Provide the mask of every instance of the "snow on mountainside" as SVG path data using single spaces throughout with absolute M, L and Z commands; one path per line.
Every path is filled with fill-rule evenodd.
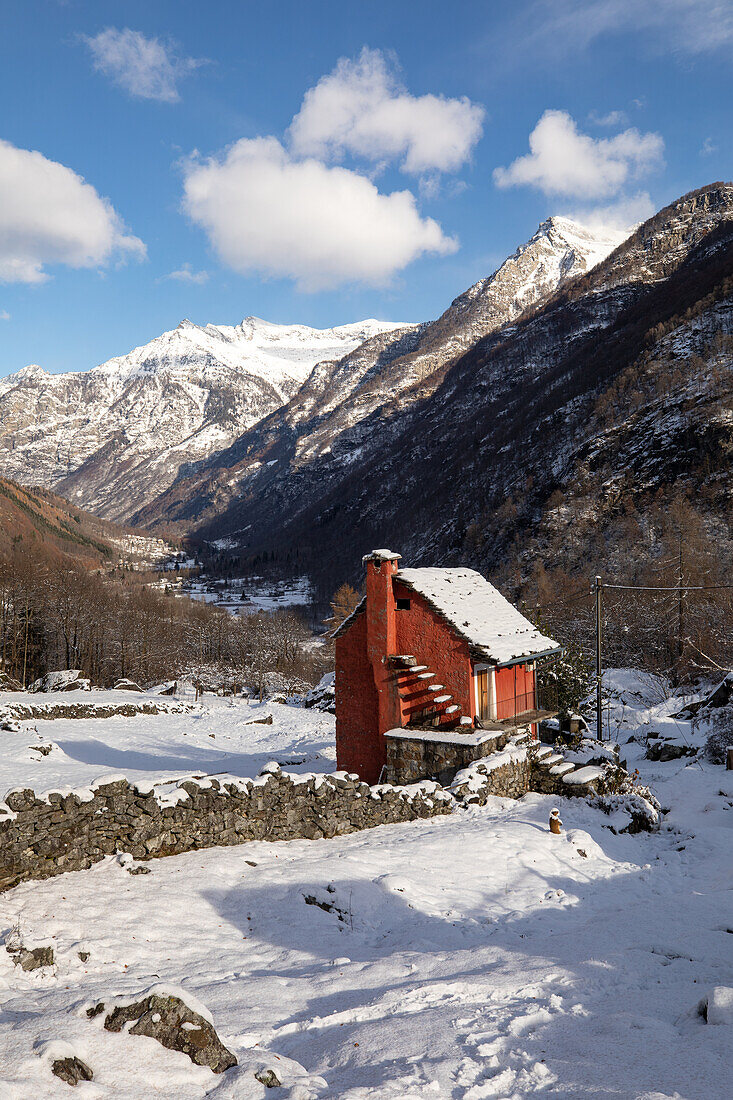
M 542 223 L 529 241 L 520 247 L 490 276 L 478 282 L 457 298 L 440 318 L 430 326 L 415 358 L 433 355 L 440 349 L 443 355 L 459 354 L 480 338 L 523 313 L 544 300 L 570 280 L 590 270 L 602 261 L 628 237 L 630 230 L 594 232 L 566 218 L 552 217 Z
M 390 399 L 389 372 L 403 369 L 397 358 L 376 369 L 363 393 L 363 417 L 358 390 L 329 416 L 296 424 L 293 414 L 311 380 L 287 406 L 253 429 L 195 479 L 174 485 L 150 520 L 178 521 L 210 540 L 245 531 L 248 553 L 299 551 L 299 568 L 308 572 L 319 598 L 328 598 L 342 580 L 349 579 L 366 546 L 394 545 L 415 564 L 467 564 L 489 573 L 523 551 L 559 482 L 570 492 L 574 481 L 595 486 L 585 503 L 587 513 L 614 518 L 615 485 L 683 485 L 708 508 L 713 519 L 727 514 L 730 496 L 731 419 L 728 392 L 731 281 L 733 277 L 733 184 L 715 183 L 679 198 L 641 226 L 602 262 L 481 339 L 418 385 Z M 414 349 L 402 358 L 409 361 L 426 342 L 433 325 L 412 334 Z M 599 419 L 597 403 L 610 401 L 614 411 L 610 432 Z M 618 376 L 634 379 L 618 398 L 612 391 Z M 674 347 L 668 352 L 661 337 L 675 331 Z M 695 374 L 695 393 L 687 393 L 684 381 Z M 656 469 L 648 470 L 650 455 L 659 456 Z M 678 413 L 667 394 L 678 395 Z
M 148 343 L 89 371 L 52 375 L 33 364 L 0 381 L 0 461 L 6 474 L 26 484 L 50 486 L 90 510 L 109 518 L 124 519 L 167 488 L 182 466 L 198 462 L 231 443 L 242 432 L 292 396 L 319 360 L 340 358 L 376 334 L 404 327 L 371 319 L 322 331 L 301 325 L 283 326 L 250 317 L 237 326 L 196 325 L 187 320 Z
M 386 440 L 392 419 L 432 395 L 452 363 L 480 339 L 515 322 L 527 310 L 542 304 L 566 283 L 592 269 L 624 240 L 624 232 L 598 235 L 565 218 L 552 217 L 541 224 L 535 234 L 493 273 L 459 296 L 441 316 L 431 323 L 373 337 L 339 361 L 320 363 L 290 402 L 248 431 L 228 450 L 223 452 L 135 518 L 140 522 L 179 521 L 184 528 L 203 516 L 208 518 L 243 494 L 277 493 L 284 507 L 292 507 L 291 495 L 300 493 L 301 481 L 292 474 L 306 475 L 321 460 L 348 468 L 372 440 Z

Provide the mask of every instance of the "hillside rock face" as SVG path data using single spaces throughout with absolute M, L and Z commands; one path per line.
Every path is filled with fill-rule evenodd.
M 198 326 L 187 321 L 145 345 L 89 371 L 52 375 L 33 365 L 0 380 L 0 464 L 5 474 L 27 484 L 51 488 L 102 517 L 123 520 L 165 490 L 181 471 L 227 446 L 250 426 L 281 405 L 298 390 L 316 363 L 323 359 L 339 359 L 377 333 L 405 328 L 388 322 L 368 321 L 326 330 L 276 325 L 250 317 L 237 326 Z
M 231 502 L 237 515 L 242 497 L 270 505 L 275 501 L 288 515 L 294 507 L 304 505 L 318 488 L 323 470 L 331 480 L 338 468 L 348 471 L 367 447 L 381 448 L 394 427 L 397 431 L 407 410 L 427 400 L 442 382 L 450 366 L 481 338 L 509 326 L 528 311 L 549 299 L 560 287 L 594 267 L 624 240 L 625 233 L 597 235 L 564 218 L 551 218 L 492 275 L 469 288 L 434 322 L 373 337 L 341 360 L 318 364 L 300 390 L 287 404 L 243 434 L 232 446 L 206 463 L 189 479 L 183 477 L 167 494 L 134 517 L 143 524 L 178 523 L 185 530 L 217 516 Z
M 373 387 L 362 399 L 358 387 L 343 404 L 300 421 L 301 395 L 245 435 L 195 482 L 175 486 L 160 505 L 160 518 L 204 516 L 200 534 L 207 539 L 239 532 L 248 552 L 295 552 L 325 595 L 342 579 L 353 579 L 361 554 L 376 545 L 396 545 L 411 564 L 467 562 L 485 570 L 495 569 L 541 518 L 555 489 L 579 493 L 577 483 L 595 469 L 605 473 L 583 505 L 592 510 L 615 494 L 614 485 L 626 486 L 624 492 L 687 480 L 694 493 L 702 469 L 722 478 L 733 440 L 729 401 L 720 397 L 731 368 L 730 348 L 707 353 L 709 342 L 730 332 L 730 303 L 733 274 L 733 184 L 716 184 L 685 196 L 658 213 L 590 271 L 568 279 L 529 308 L 494 328 L 452 361 L 393 397 L 387 382 L 398 361 L 383 348 Z M 626 409 L 618 398 L 614 423 L 607 425 L 596 406 L 625 371 L 648 379 Z M 669 393 L 652 393 L 657 355 L 677 363 L 678 378 L 666 367 Z M 402 357 L 413 363 L 430 336 L 430 326 L 408 335 L 415 346 Z M 693 355 L 704 358 L 692 390 L 686 383 Z

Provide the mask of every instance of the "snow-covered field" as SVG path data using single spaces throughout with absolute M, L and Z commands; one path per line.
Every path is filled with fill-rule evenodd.
M 273 702 L 205 695 L 199 704 L 185 694 L 179 699 L 191 708 L 185 713 L 104 718 L 36 720 L 18 723 L 21 732 L 0 731 L 0 795 L 12 788 L 29 787 L 37 791 L 86 787 L 101 776 L 113 773 L 126 776 L 130 781 L 173 779 L 190 775 L 228 774 L 253 778 L 268 761 L 276 760 L 289 772 L 329 772 L 335 770 L 334 716 Z M 0 694 L 0 707 L 23 700 L 32 705 L 104 704 L 108 700 L 119 703 L 175 704 L 180 700 L 133 692 L 92 691 L 24 695 L 18 692 Z M 34 746 L 52 747 L 45 756 Z
M 312 600 L 312 591 L 308 577 L 301 577 L 286 583 L 274 583 L 260 577 L 237 578 L 229 582 L 227 588 L 208 582 L 191 582 L 183 586 L 181 592 L 193 599 L 216 604 L 227 609 L 234 614 L 250 614 L 256 611 L 268 611 L 306 605 Z
M 425 822 L 388 826 L 334 840 L 256 843 L 151 861 L 149 874 L 131 877 L 120 857 L 110 857 L 90 870 L 19 886 L 0 897 L 2 932 L 17 928 L 27 943 L 53 942 L 57 965 L 25 974 L 0 950 L 0 1096 L 9 1100 L 65 1097 L 69 1087 L 52 1076 L 40 1043 L 62 1039 L 94 1069 L 94 1081 L 77 1086 L 88 1098 L 167 1098 L 342 1097 L 348 1100 L 517 1100 L 537 1096 L 672 1100 L 727 1100 L 733 1093 L 730 1063 L 733 1024 L 705 1024 L 696 1006 L 713 986 L 733 986 L 733 772 L 687 759 L 654 764 L 643 759 L 644 746 L 634 741 L 622 748 L 631 768 L 637 765 L 669 811 L 658 834 L 614 835 L 604 814 L 580 800 L 560 800 L 564 834 L 555 838 L 546 829 L 553 798 L 532 794 L 517 802 L 502 799 Z M 332 752 L 332 718 L 293 708 L 215 700 L 191 715 L 109 720 L 93 730 L 85 721 L 38 723 L 88 781 L 95 767 L 138 775 L 178 773 L 187 767 L 250 774 L 262 756 L 281 758 L 313 748 L 321 759 L 305 766 L 316 771 Z M 107 1032 L 85 1007 L 118 995 L 135 995 L 160 982 L 179 986 L 209 1007 L 221 1038 L 239 1059 L 239 1066 L 217 1077 L 149 1038 Z M 681 701 L 649 704 L 648 686 L 627 675 L 616 682 L 624 697 L 611 711 L 622 741 L 640 729 L 692 740 L 690 725 L 668 717 Z M 3 773 L 12 783 L 65 780 L 70 764 L 53 753 L 32 764 L 19 734 L 2 735 L 15 757 Z M 274 1067 L 284 1088 L 268 1090 L 253 1077 L 261 1066 Z M 273 725 L 246 725 L 247 718 L 272 712 Z M 305 901 L 306 895 L 333 907 L 329 912 Z

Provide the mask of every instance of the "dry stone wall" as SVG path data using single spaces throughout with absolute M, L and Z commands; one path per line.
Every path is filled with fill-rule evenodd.
M 384 778 L 389 783 L 415 783 L 430 777 L 445 785 L 450 784 L 458 772 L 477 760 L 488 757 L 506 746 L 512 735 L 506 731 L 485 731 L 476 733 L 454 734 L 444 732 L 414 731 L 414 736 L 408 736 L 405 730 L 393 730 L 385 734 L 386 762 Z
M 146 701 L 136 701 L 102 704 L 91 702 L 43 702 L 33 703 L 4 700 L 0 695 L 0 718 L 11 718 L 17 720 L 40 720 L 106 718 L 117 716 L 133 717 L 139 715 L 152 715 L 182 713 L 190 712 L 193 708 L 189 704 L 162 700 L 158 702 Z
M 41 798 L 28 789 L 12 791 L 0 807 L 0 891 L 25 880 L 45 878 L 67 871 L 87 868 L 111 853 L 126 852 L 141 860 L 220 845 L 232 845 L 248 841 L 332 837 L 383 824 L 403 822 L 450 813 L 455 805 L 453 797 L 434 783 L 426 782 L 409 787 L 369 786 L 348 773 L 319 776 L 297 776 L 281 772 L 277 766 L 255 780 L 227 778 L 192 779 L 163 787 L 146 784 L 131 785 L 126 779 L 113 779 L 81 792 L 52 792 Z

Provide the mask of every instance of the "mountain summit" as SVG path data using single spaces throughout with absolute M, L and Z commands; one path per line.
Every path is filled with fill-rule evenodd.
M 55 489 L 81 506 L 112 520 L 159 519 L 158 497 L 164 497 L 163 509 L 178 520 L 179 508 L 164 496 L 171 486 L 186 485 L 185 495 L 205 509 L 225 507 L 239 492 L 249 467 L 237 469 L 242 451 L 254 454 L 278 442 L 279 433 L 298 438 L 288 463 L 272 475 L 286 475 L 290 460 L 301 467 L 333 447 L 348 456 L 355 442 L 346 434 L 382 408 L 384 417 L 431 394 L 451 363 L 482 337 L 514 321 L 572 279 L 590 269 L 620 242 L 622 236 L 597 235 L 565 218 L 551 218 L 493 274 L 460 295 L 437 321 L 419 326 L 367 320 L 321 331 L 301 325 L 278 325 L 250 316 L 236 326 L 198 325 L 188 319 L 144 345 L 88 371 L 54 375 L 30 366 L 0 381 L 0 459 L 7 474 L 23 482 Z M 201 481 L 210 481 L 213 466 L 216 503 L 198 495 Z
M 567 557 L 582 523 L 585 538 L 615 539 L 629 517 L 618 508 L 671 506 L 670 486 L 701 500 L 712 523 L 725 526 L 729 514 L 731 435 L 728 382 L 733 321 L 733 184 L 717 183 L 681 197 L 643 224 L 615 249 L 608 238 L 598 249 L 562 219 L 551 219 L 491 277 L 457 298 L 438 321 L 402 334 L 368 341 L 340 363 L 317 367 L 297 395 L 188 478 L 181 479 L 138 519 L 151 524 L 174 522 L 206 539 L 243 538 L 245 554 L 296 555 L 323 598 L 347 578 L 365 546 L 397 544 L 412 562 L 468 563 L 488 573 L 520 558 L 540 532 Z M 548 552 L 544 565 L 561 559 Z
M 499 331 L 505 334 L 527 312 L 549 300 L 562 287 L 591 270 L 623 241 L 625 234 L 598 234 L 559 216 L 543 222 L 534 235 L 493 273 L 461 294 L 436 321 L 372 337 L 340 360 L 318 363 L 300 390 L 286 404 L 247 430 L 229 448 L 202 464 L 190 479 L 183 477 L 163 496 L 135 516 L 136 523 L 179 523 L 183 531 L 214 517 L 231 504 L 237 514 L 239 500 L 257 500 L 265 513 L 289 515 L 328 481 L 348 472 L 368 447 L 378 452 L 408 409 L 419 406 L 435 392 L 456 360 L 483 338 Z
M 372 319 L 321 331 L 301 325 L 277 325 L 250 316 L 236 326 L 197 325 L 188 320 L 125 355 L 87 371 L 51 375 L 34 364 L 0 380 L 0 464 L 7 475 L 27 484 L 52 487 L 73 501 L 106 518 L 123 519 L 165 491 L 183 466 L 197 463 L 228 444 L 295 393 L 319 360 L 338 359 L 377 333 L 405 327 Z

